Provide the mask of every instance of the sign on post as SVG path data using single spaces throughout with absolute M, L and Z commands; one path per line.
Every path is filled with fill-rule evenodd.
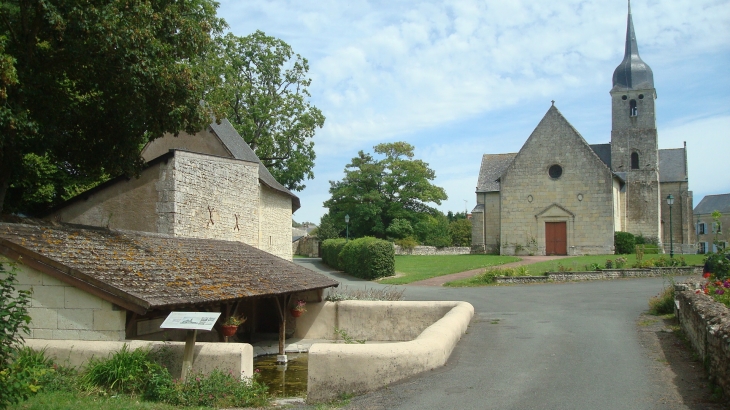
M 196 338 L 198 330 L 210 331 L 213 327 L 221 314 L 220 312 L 171 312 L 165 320 L 159 327 L 163 329 L 187 329 L 181 376 L 181 380 L 185 381 L 188 372 L 192 369 L 194 348 Z

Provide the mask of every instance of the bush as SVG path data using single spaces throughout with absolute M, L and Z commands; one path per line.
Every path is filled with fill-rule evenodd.
M 264 407 L 268 405 L 269 399 L 266 386 L 258 382 L 255 378 L 242 380 L 238 375 L 222 372 L 216 369 L 206 376 L 199 373 L 190 373 L 184 382 L 177 380 L 173 381 L 169 374 L 159 374 L 150 380 L 149 387 L 145 396 L 156 401 L 162 401 L 172 405 L 189 407 L 194 406 L 203 406 L 219 408 L 244 407 Z
M 708 254 L 705 260 L 705 266 L 704 270 L 714 275 L 715 278 L 719 280 L 730 278 L 730 257 L 727 250 L 719 252 Z
M 365 237 L 356 239 L 348 242 L 341 251 L 339 257 L 344 271 L 356 277 L 370 280 L 395 275 L 395 254 L 393 244 L 389 242 L 371 237 Z
M 109 393 L 116 393 L 139 394 L 145 392 L 149 383 L 152 378 L 169 375 L 169 371 L 151 360 L 149 350 L 143 349 L 130 350 L 126 343 L 120 351 L 105 359 L 99 359 L 93 358 L 89 361 L 86 372 L 82 378 L 82 382 L 86 388 L 91 390 L 98 388 Z
M 412 237 L 406 237 L 406 238 L 395 240 L 394 243 L 399 246 L 404 250 L 412 251 L 417 245 L 418 247 L 418 243 L 416 239 Z
M 669 314 L 674 312 L 674 283 L 664 289 L 660 294 L 656 296 L 651 298 L 649 302 L 649 312 L 654 315 L 660 315 Z
M 630 254 L 634 253 L 636 243 L 634 234 L 619 231 L 615 233 L 614 237 L 615 253 L 618 254 Z
M 322 258 L 322 262 L 334 269 L 343 270 L 342 266 L 339 259 L 339 256 L 347 241 L 341 238 L 335 239 L 329 239 L 322 242 L 321 246 Z
M 5 265 L 0 262 L 0 387 L 0 408 L 4 408 L 10 404 L 18 402 L 26 398 L 33 389 L 29 382 L 33 375 L 25 373 L 17 366 L 11 366 L 12 361 L 17 360 L 21 344 L 24 340 L 21 333 L 30 334 L 29 325 L 31 319 L 28 313 L 31 292 L 26 290 L 15 290 L 17 282 L 15 269 L 6 270 Z

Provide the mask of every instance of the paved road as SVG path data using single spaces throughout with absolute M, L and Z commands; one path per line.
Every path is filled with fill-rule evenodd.
M 679 403 L 666 403 L 667 397 L 676 397 L 676 389 L 664 380 L 659 380 L 650 370 L 653 366 L 638 338 L 636 320 L 647 307 L 648 299 L 659 292 L 665 284 L 657 278 L 556 284 L 524 285 L 472 288 L 441 288 L 429 286 L 406 286 L 405 299 L 410 300 L 462 300 L 470 302 L 475 308 L 475 316 L 467 333 L 458 344 L 446 366 L 379 391 L 354 398 L 350 408 L 383 409 L 625 409 L 691 409 Z M 295 260 L 301 264 L 338 280 L 349 287 L 365 286 L 378 287 L 382 285 L 350 278 L 346 275 L 332 272 L 315 260 Z

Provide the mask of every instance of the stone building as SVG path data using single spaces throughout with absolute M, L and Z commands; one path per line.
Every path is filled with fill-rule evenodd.
M 149 143 L 142 151 L 142 157 L 148 162 L 138 178 L 119 177 L 106 182 L 67 201 L 49 212 L 44 218 L 55 221 L 110 228 L 160 233 L 174 236 L 239 241 L 288 260 L 292 259 L 291 232 L 292 213 L 300 207 L 299 198 L 278 183 L 228 121 L 224 119 L 220 124 L 213 123 L 206 129 L 193 135 L 182 133 L 176 136 L 168 134 Z
M 147 340 L 184 340 L 185 331 L 159 328 L 162 321 L 173 311 L 221 312 L 223 320 L 233 314 L 248 317 L 246 323 L 239 328 L 244 340 L 258 333 L 275 333 L 292 325 L 293 320 L 287 312 L 299 298 L 311 301 L 321 301 L 323 289 L 339 285 L 336 281 L 238 241 L 192 238 L 137 231 L 124 231 L 21 219 L 19 223 L 0 223 L 0 262 L 6 270 L 16 269 L 19 290 L 33 290 L 30 310 L 30 339 L 117 341 L 138 339 Z M 217 341 L 223 339 L 219 323 L 212 332 L 199 335 L 198 341 Z
M 726 194 L 712 195 L 706 195 L 694 209 L 695 226 L 697 235 L 698 245 L 698 253 L 704 254 L 711 252 L 716 252 L 720 249 L 726 249 L 730 239 L 730 235 L 727 230 L 730 226 L 730 193 Z M 712 217 L 715 210 L 721 214 L 718 222 Z
M 553 104 L 518 153 L 488 154 L 483 155 L 476 191 L 477 204 L 472 213 L 472 244 L 474 252 L 510 254 L 560 254 L 564 255 L 609 254 L 614 252 L 614 231 L 627 231 L 663 243 L 669 243 L 669 206 L 665 198 L 670 194 L 675 198 L 672 207 L 672 231 L 675 252 L 693 250 L 695 239 L 692 216 L 692 193 L 688 189 L 686 147 L 675 149 L 659 149 L 655 112 L 656 93 L 652 70 L 639 56 L 631 12 L 629 7 L 624 59 L 615 70 L 610 94 L 612 102 L 612 127 L 610 143 L 589 145 Z

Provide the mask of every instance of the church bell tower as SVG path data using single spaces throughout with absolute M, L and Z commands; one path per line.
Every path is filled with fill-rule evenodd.
M 652 70 L 639 56 L 629 0 L 625 52 L 623 60 L 613 72 L 613 86 L 610 92 L 612 101 L 611 162 L 611 169 L 626 181 L 624 193 L 626 206 L 622 230 L 661 241 L 661 210 L 659 176 L 658 135 L 656 126 L 655 107 L 656 91 L 654 87 Z

